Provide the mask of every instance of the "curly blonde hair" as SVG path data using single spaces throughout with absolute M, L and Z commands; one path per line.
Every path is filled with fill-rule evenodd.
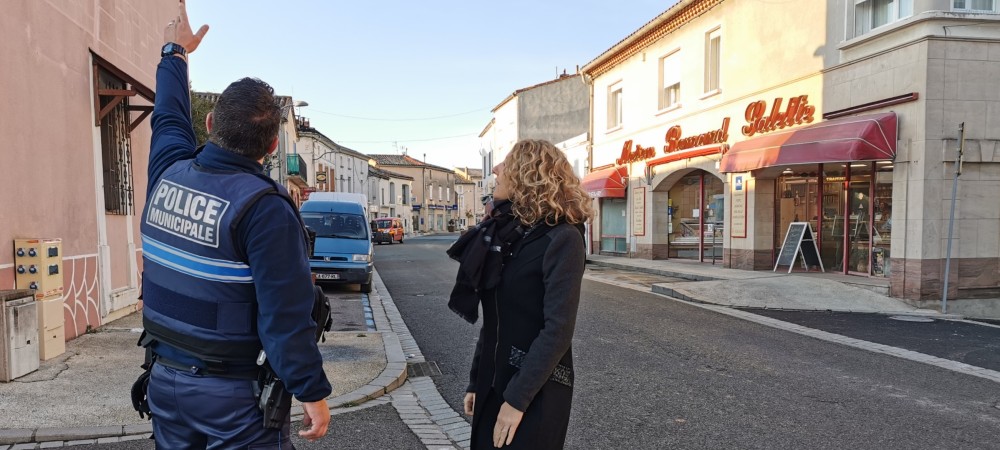
M 500 175 L 500 181 L 506 184 L 514 215 L 528 226 L 543 221 L 549 225 L 555 225 L 562 221 L 572 224 L 584 223 L 593 216 L 591 199 L 581 187 L 580 180 L 574 173 L 572 167 L 563 153 L 547 140 L 522 140 L 515 144 L 504 162 L 504 167 Z

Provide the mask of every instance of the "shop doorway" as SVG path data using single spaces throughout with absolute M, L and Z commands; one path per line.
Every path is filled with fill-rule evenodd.
M 808 222 L 817 233 L 821 259 L 827 271 L 867 276 L 886 277 L 890 275 L 889 259 L 890 249 L 892 190 L 892 161 L 870 161 L 846 163 L 832 163 L 784 169 L 777 183 L 775 206 L 775 237 L 774 248 L 779 248 L 791 222 Z
M 699 169 L 691 172 L 680 178 L 668 191 L 668 258 L 690 259 L 702 261 L 721 260 L 723 255 L 724 203 L 724 182 L 711 173 Z
M 626 230 L 626 200 L 623 198 L 602 198 L 600 201 L 600 251 L 610 253 L 623 254 L 628 252 Z

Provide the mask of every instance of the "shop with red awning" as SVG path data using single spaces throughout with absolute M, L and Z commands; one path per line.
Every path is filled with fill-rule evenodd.
M 592 198 L 625 198 L 628 178 L 628 168 L 625 166 L 617 166 L 600 170 L 587 174 L 581 181 L 582 186 Z
M 775 228 L 774 249 L 780 248 L 791 223 L 809 223 L 815 236 L 821 260 L 827 271 L 882 277 L 889 275 L 892 198 L 893 161 L 896 153 L 897 133 L 897 115 L 891 112 L 833 119 L 789 130 L 776 132 L 738 142 L 722 157 L 720 172 L 737 174 L 749 172 L 757 184 L 774 184 L 774 191 L 757 200 L 762 205 L 773 195 Z

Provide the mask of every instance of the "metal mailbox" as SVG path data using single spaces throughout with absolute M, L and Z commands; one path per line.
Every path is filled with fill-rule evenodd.
M 33 290 L 7 290 L 0 292 L 0 381 L 7 382 L 37 370 L 39 366 L 39 341 L 37 305 L 34 299 Z

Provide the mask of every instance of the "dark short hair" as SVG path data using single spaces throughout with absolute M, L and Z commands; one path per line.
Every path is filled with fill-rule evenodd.
M 263 158 L 268 152 L 273 141 L 277 136 L 281 118 L 281 109 L 276 101 L 273 88 L 265 82 L 255 78 L 243 78 L 229 85 L 220 96 L 213 109 L 213 120 L 209 140 L 213 143 L 229 151 L 257 160 Z

